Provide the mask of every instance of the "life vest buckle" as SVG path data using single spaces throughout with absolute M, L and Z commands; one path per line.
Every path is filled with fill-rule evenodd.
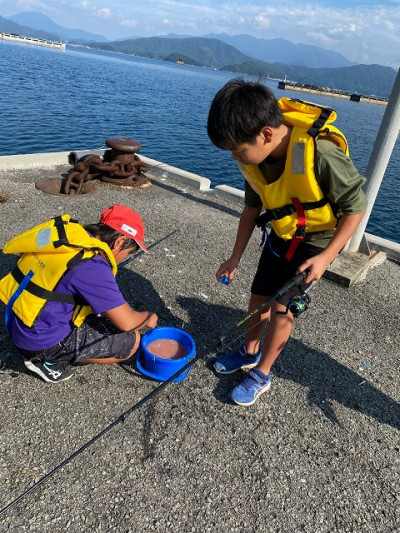
M 305 236 L 305 225 L 303 224 L 299 224 L 298 223 L 297 228 L 293 237 L 293 239 L 300 240 L 304 240 Z

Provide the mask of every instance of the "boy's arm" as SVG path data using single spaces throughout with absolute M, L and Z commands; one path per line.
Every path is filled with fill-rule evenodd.
M 138 330 L 142 329 L 144 327 L 153 328 L 157 326 L 158 317 L 155 313 L 148 311 L 139 312 L 131 309 L 129 305 L 126 303 L 115 308 L 105 312 L 106 317 L 107 316 L 114 326 L 123 331 Z
M 260 215 L 262 207 L 252 207 L 245 205 L 243 209 L 238 228 L 235 242 L 232 253 L 229 259 L 223 262 L 215 274 L 218 280 L 222 275 L 226 275 L 230 281 L 232 281 L 237 267 L 254 229 L 255 225 L 255 219 Z
M 345 213 L 341 218 L 333 236 L 327 247 L 319 254 L 305 261 L 298 269 L 297 273 L 300 273 L 307 269 L 311 271 L 305 280 L 306 284 L 320 279 L 328 266 L 335 258 L 355 232 L 363 217 L 365 212 L 351 215 Z
M 352 236 L 360 223 L 366 210 L 367 200 L 362 190 L 362 186 L 366 180 L 358 172 L 350 158 L 337 147 L 332 148 L 332 143 L 326 140 L 317 141 L 318 180 L 322 189 L 332 203 L 337 205 L 343 213 L 332 238 L 326 248 L 319 254 L 308 260 L 299 267 L 298 273 L 310 268 L 310 273 L 306 279 L 307 283 L 321 278 L 326 269 Z

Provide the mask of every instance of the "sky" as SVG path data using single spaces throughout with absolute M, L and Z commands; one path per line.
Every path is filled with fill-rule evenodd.
M 81 29 L 106 36 L 110 40 L 133 37 L 147 37 L 172 33 L 196 36 L 212 33 L 226 33 L 230 35 L 249 34 L 255 37 L 267 39 L 284 38 L 292 42 L 315 45 L 341 53 L 351 61 L 368 64 L 376 63 L 398 69 L 400 65 L 400 0 L 306 0 L 158 0 L 0 0 L 0 15 L 6 17 L 25 11 L 40 11 L 61 26 Z

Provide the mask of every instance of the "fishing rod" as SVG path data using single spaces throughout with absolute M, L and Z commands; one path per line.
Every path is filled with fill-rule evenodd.
M 201 359 L 209 359 L 214 356 L 223 343 L 225 339 L 253 317 L 269 306 L 273 301 L 278 299 L 293 289 L 300 286 L 310 272 L 306 270 L 292 278 L 279 290 L 270 298 L 239 321 L 213 344 L 204 349 L 165 381 L 160 384 L 151 392 L 123 413 L 115 420 L 63 461 L 3 508 L 0 511 L 0 517 L 16 504 L 41 485 L 45 481 L 70 462 L 119 423 L 123 423 L 133 412 L 137 410 L 144 404 L 156 396 L 176 378 L 183 372 L 189 368 Z M 211 352 L 210 356 L 205 356 Z

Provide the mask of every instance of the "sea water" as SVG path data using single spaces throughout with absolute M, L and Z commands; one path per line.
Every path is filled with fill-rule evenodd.
M 226 82 L 238 74 L 120 54 L 67 47 L 65 51 L 0 41 L 0 155 L 19 154 L 42 152 L 88 150 L 105 147 L 105 139 L 112 136 L 132 137 L 142 144 L 140 154 L 209 178 L 213 186 L 224 184 L 243 189 L 243 180 L 229 152 L 219 150 L 209 142 L 206 130 L 208 109 L 214 95 Z M 338 114 L 336 124 L 347 136 L 353 161 L 360 172 L 364 174 L 386 107 L 288 91 L 277 90 L 277 81 L 265 80 L 278 98 L 284 96 L 307 99 L 334 108 Z M 397 213 L 400 202 L 400 143 L 396 143 L 366 231 L 400 243 L 400 218 Z

